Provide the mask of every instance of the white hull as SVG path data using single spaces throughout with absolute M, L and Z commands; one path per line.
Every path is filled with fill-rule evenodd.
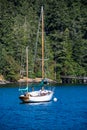
M 50 91 L 46 90 L 43 90 L 45 91 L 37 91 L 29 92 L 24 95 L 20 95 L 20 97 L 19 97 L 22 101 L 26 103 L 27 102 L 37 103 L 38 102 L 47 102 L 51 100 L 52 100 L 53 95 L 53 91 L 48 90 Z

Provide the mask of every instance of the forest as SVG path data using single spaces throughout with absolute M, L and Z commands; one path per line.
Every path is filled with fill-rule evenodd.
M 45 77 L 50 79 L 57 80 L 59 83 L 61 79 L 61 76 L 87 76 L 87 1 L 85 0 L 0 0 L 0 75 L 3 75 L 6 80 L 13 81 L 17 81 L 21 76 L 21 75 L 25 76 L 26 66 L 26 48 L 28 45 L 29 55 L 29 63 L 28 61 L 29 67 L 29 78 L 41 77 L 41 29 L 41 25 L 39 25 L 41 9 L 42 5 L 44 9 L 44 27 L 45 57 L 45 70 Z

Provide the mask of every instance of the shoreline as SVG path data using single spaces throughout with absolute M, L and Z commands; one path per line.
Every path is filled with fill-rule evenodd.
M 3 79 L 4 78 L 1 79 L 0 77 L 0 85 L 11 84 L 16 83 L 20 83 L 18 84 L 23 83 L 25 84 L 26 82 L 31 83 L 40 83 L 42 79 L 43 78 L 28 78 L 28 80 L 25 76 L 24 78 L 20 78 L 20 79 L 16 81 L 11 81 L 13 82 Z M 87 85 L 87 83 L 58 83 L 57 81 L 50 79 L 46 78 L 48 83 L 53 84 L 82 84 Z
M 2 79 L 0 79 L 0 85 L 12 83 L 27 83 L 25 82 L 32 83 L 40 83 L 42 79 L 43 78 L 30 78 L 26 79 L 26 77 L 22 78 L 21 78 L 17 81 L 13 82 Z M 48 79 L 46 80 L 50 83 L 58 83 L 56 81 L 46 78 Z
M 0 80 L 0 85 L 5 84 L 12 83 L 10 81 L 4 80 Z
M 19 79 L 18 82 L 20 83 L 24 82 L 24 84 L 27 80 L 28 83 L 40 83 L 43 78 L 30 78 L 26 79 L 26 77 L 22 79 Z M 46 78 L 49 83 L 57 83 L 57 82 L 51 79 Z

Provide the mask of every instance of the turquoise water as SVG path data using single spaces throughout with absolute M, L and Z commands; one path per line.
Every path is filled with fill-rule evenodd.
M 19 99 L 19 93 L 17 85 L 4 85 L 4 88 L 1 84 L 0 91 L 0 130 L 87 130 L 87 87 L 86 85 L 70 86 L 62 86 L 64 85 L 56 86 L 54 88 L 54 97 L 52 98 L 56 97 L 58 99 L 57 102 L 54 102 L 54 100 L 51 101 L 46 103 L 22 104 Z

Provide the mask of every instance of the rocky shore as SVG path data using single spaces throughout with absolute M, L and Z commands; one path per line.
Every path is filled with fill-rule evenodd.
M 28 78 L 28 80 L 25 76 L 24 78 L 21 78 L 16 82 L 21 83 L 26 83 L 24 82 L 28 81 L 28 83 L 38 83 L 43 79 L 41 78 Z M 4 84 L 11 83 L 11 82 L 4 79 L 3 76 L 0 76 L 0 84 Z M 55 81 L 47 78 L 47 81 L 50 83 L 55 83 Z
M 18 80 L 18 82 L 26 82 L 26 80 L 30 83 L 38 83 L 43 79 L 41 78 L 33 78 L 35 79 L 31 78 L 26 79 L 26 77 L 23 78 Z M 50 82 L 55 82 L 55 81 L 47 78 L 47 81 Z
M 0 76 L 0 84 L 4 84 L 11 83 L 9 81 L 5 80 L 3 76 L 1 74 Z
M 0 80 L 0 84 L 6 84 L 11 82 L 4 80 Z

